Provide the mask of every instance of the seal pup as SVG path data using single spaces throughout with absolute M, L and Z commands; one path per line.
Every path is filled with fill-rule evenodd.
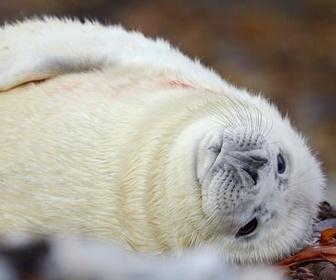
M 0 233 L 5 235 L 19 232 L 36 235 L 53 234 L 114 240 L 132 249 L 150 254 L 177 253 L 191 247 L 212 246 L 223 252 L 223 258 L 241 264 L 272 262 L 298 250 L 310 242 L 313 221 L 316 216 L 318 203 L 323 200 L 324 181 L 320 166 L 301 135 L 294 130 L 287 118 L 282 117 L 276 108 L 262 97 L 234 87 L 196 60 L 190 59 L 161 39 L 151 40 L 136 32 L 129 32 L 118 26 L 103 26 L 96 22 L 82 22 L 68 19 L 45 18 L 34 19 L 3 26 L 0 31 Z

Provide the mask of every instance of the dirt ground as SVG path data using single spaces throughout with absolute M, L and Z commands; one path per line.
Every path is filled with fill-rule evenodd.
M 247 88 L 251 91 L 264 94 L 276 102 L 284 113 L 288 113 L 296 127 L 309 137 L 310 144 L 322 162 L 327 176 L 329 189 L 328 200 L 336 205 L 336 154 L 335 150 L 336 136 L 336 82 L 336 0 L 281 0 L 262 0 L 252 1 L 228 0 L 140 1 L 132 0 L 120 1 L 98 0 L 60 0 L 56 1 L 42 0 L 0 0 L 0 24 L 29 16 L 46 14 L 95 18 L 108 23 L 119 23 L 128 28 L 141 30 L 147 35 L 164 37 L 191 56 L 200 58 L 204 64 L 212 67 L 231 83 Z

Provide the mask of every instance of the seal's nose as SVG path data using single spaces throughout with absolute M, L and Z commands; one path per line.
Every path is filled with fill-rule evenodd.
M 261 155 L 257 155 L 256 151 L 250 152 L 238 152 L 236 151 L 231 153 L 231 157 L 233 161 L 234 166 L 239 170 L 243 171 L 246 174 L 252 179 L 253 183 L 253 185 L 256 185 L 259 178 L 259 174 L 258 173 L 260 168 L 265 165 L 268 161 L 269 160 L 265 157 Z
M 247 155 L 247 157 L 242 160 L 245 161 L 246 164 L 247 165 L 241 168 L 250 176 L 253 181 L 253 185 L 256 185 L 259 178 L 258 172 L 261 167 L 265 165 L 268 161 L 266 158 L 260 157 L 251 156 Z M 242 164 L 244 165 L 244 161 Z
M 252 168 L 243 168 L 244 171 L 249 174 L 253 181 L 253 185 L 256 185 L 257 184 L 258 176 L 258 171 L 256 169 Z

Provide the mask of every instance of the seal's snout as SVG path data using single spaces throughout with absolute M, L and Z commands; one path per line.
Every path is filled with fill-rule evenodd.
M 250 176 L 253 181 L 253 185 L 256 185 L 259 178 L 259 176 L 258 174 L 261 167 L 265 165 L 268 161 L 266 158 L 258 157 L 250 157 L 249 161 L 250 163 L 248 166 L 243 168 L 244 171 Z

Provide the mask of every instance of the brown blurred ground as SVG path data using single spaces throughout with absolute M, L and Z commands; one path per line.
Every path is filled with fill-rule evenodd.
M 331 200 L 336 204 L 336 31 L 336 0 L 330 0 L 261 0 L 255 1 L 225 0 L 143 1 L 129 0 L 123 1 L 91 0 L 0 0 L 0 23 L 33 15 L 47 14 L 76 16 L 94 18 L 110 23 L 120 23 L 128 28 L 139 29 L 147 35 L 164 37 L 179 47 L 187 54 L 198 57 L 207 65 L 212 67 L 230 82 L 255 92 L 260 92 L 274 100 L 284 113 L 288 113 L 299 130 L 309 136 L 310 144 L 323 162 L 328 178 L 328 185 L 335 189 L 335 196 Z

